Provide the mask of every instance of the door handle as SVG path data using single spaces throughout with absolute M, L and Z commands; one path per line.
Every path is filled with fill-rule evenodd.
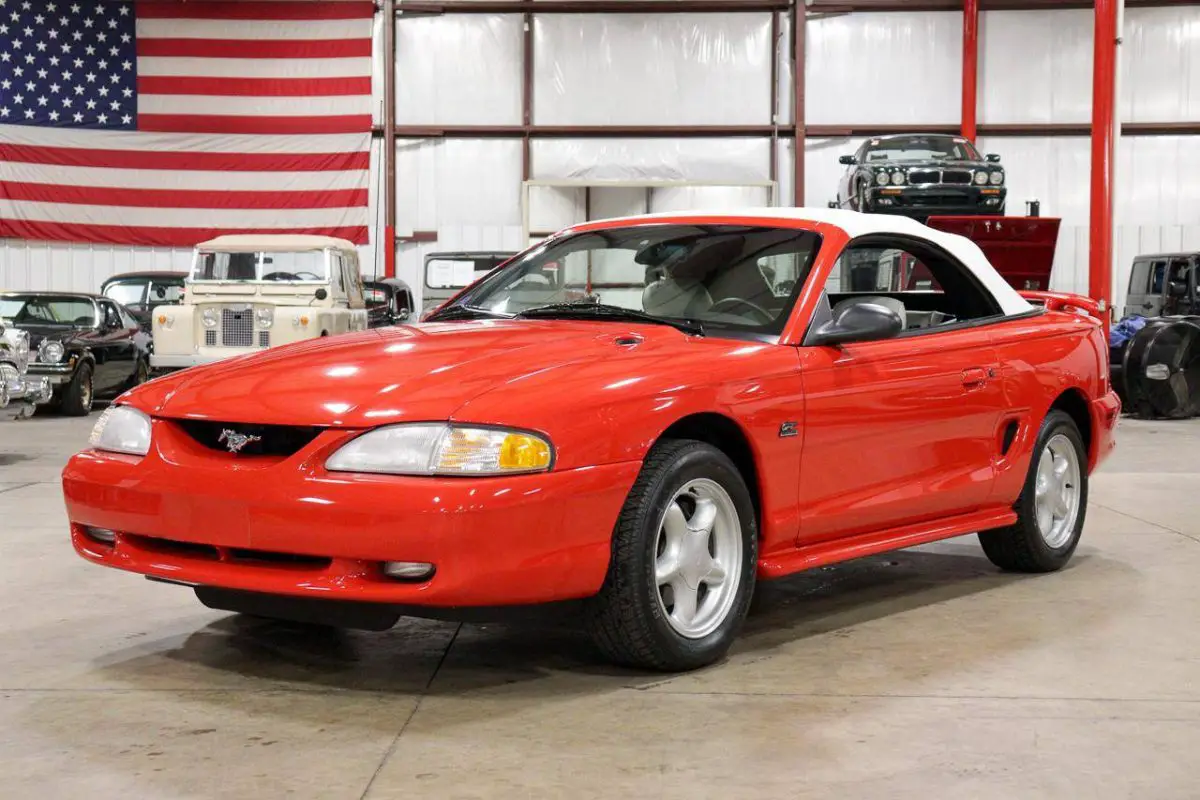
M 987 382 L 989 375 L 989 371 L 982 368 L 969 368 L 962 371 L 962 383 L 967 389 L 980 387 Z

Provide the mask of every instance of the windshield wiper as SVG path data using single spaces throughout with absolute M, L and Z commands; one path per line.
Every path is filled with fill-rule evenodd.
M 429 322 L 463 320 L 500 318 L 507 318 L 507 316 L 486 310 L 462 305 L 452 305 L 431 315 L 424 320 Z
M 613 305 L 573 302 L 575 303 L 557 303 L 534 307 L 517 313 L 515 317 L 532 318 L 550 318 L 573 317 L 584 319 L 608 319 L 640 322 L 671 326 L 689 335 L 704 336 L 703 326 L 696 320 L 659 317 L 645 312 Z

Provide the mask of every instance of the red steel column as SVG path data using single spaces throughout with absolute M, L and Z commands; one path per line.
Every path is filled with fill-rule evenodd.
M 1112 302 L 1113 205 L 1112 180 L 1114 166 L 1116 123 L 1116 76 L 1119 0 L 1095 0 L 1091 166 L 1089 276 L 1089 295 L 1100 302 L 1107 326 Z
M 961 116 L 961 135 L 974 143 L 977 133 L 977 86 L 978 62 L 979 0 L 964 0 L 963 23 L 962 105 Z
M 384 0 L 382 10 L 384 24 L 383 43 L 385 63 L 383 80 L 384 98 L 384 130 L 382 156 L 385 179 L 383 183 L 384 232 L 383 241 L 377 245 L 384 248 L 384 276 L 389 278 L 396 277 L 396 212 L 395 203 L 396 187 L 395 164 L 396 151 L 395 138 L 395 74 L 396 64 L 395 33 L 396 17 L 394 0 Z

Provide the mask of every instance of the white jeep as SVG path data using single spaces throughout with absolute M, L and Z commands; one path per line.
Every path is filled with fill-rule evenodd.
M 307 235 L 225 235 L 197 245 L 181 304 L 156 307 L 152 314 L 153 349 L 150 366 L 158 372 L 204 364 L 282 344 L 366 329 L 368 320 L 356 247 L 344 239 Z

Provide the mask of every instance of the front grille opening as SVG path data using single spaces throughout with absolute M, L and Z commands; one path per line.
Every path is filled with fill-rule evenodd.
M 153 537 L 149 537 L 137 535 L 124 535 L 126 539 L 139 548 L 145 550 L 166 555 L 172 555 L 216 561 L 220 558 L 219 550 L 214 546 Z
M 908 173 L 908 182 L 912 184 L 929 184 L 938 183 L 938 171 L 919 171 L 915 170 Z
M 942 172 L 942 182 L 949 184 L 970 184 L 972 179 L 970 172 L 962 170 L 947 170 Z
M 292 455 L 311 443 L 321 432 L 322 428 L 309 426 L 290 426 L 216 422 L 204 420 L 175 420 L 179 427 L 198 443 L 213 450 L 231 453 L 230 442 L 240 436 L 251 437 L 237 453 L 239 457 L 252 456 L 269 456 L 284 457 Z
M 236 311 L 228 308 L 222 310 L 221 325 L 222 345 L 226 347 L 253 347 L 253 340 L 254 315 L 251 309 L 240 310 Z
M 217 346 L 217 335 L 216 331 L 212 330 L 205 330 L 205 346 Z
M 258 335 L 258 343 L 260 347 L 264 348 L 268 348 L 270 345 L 270 335 L 268 331 L 260 331 Z
M 324 557 L 240 548 L 229 548 L 227 552 L 229 561 L 244 563 L 271 564 L 286 566 L 305 568 L 324 569 L 330 566 L 332 559 Z

